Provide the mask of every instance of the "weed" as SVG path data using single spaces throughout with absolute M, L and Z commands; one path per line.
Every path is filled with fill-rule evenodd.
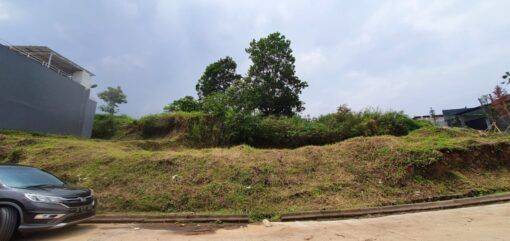
M 8 153 L 6 159 L 5 157 L 4 163 L 9 164 L 18 164 L 20 161 L 23 155 L 23 149 L 21 148 L 15 148 Z

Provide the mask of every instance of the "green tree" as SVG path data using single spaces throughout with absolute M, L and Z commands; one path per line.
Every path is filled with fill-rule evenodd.
M 231 104 L 229 96 L 228 96 L 224 93 L 219 92 L 217 93 L 213 93 L 203 98 L 201 102 L 202 106 L 202 111 L 205 113 L 212 115 L 221 119 L 225 117 L 226 113 L 230 111 L 233 111 L 233 108 Z
M 278 32 L 276 32 L 258 40 L 252 40 L 249 47 L 245 50 L 250 56 L 252 63 L 248 71 L 248 80 L 253 87 L 255 91 L 253 95 L 257 97 L 257 108 L 263 115 L 291 116 L 298 112 L 304 110 L 303 103 L 299 97 L 301 91 L 309 85 L 297 77 L 295 71 L 295 59 L 291 48 L 290 47 L 291 42 Z
M 228 104 L 233 107 L 236 112 L 247 114 L 253 114 L 257 108 L 259 103 L 260 97 L 260 93 L 257 89 L 247 78 L 243 78 L 235 81 L 226 91 L 225 93 L 228 98 Z
M 165 111 L 171 112 L 175 112 L 180 111 L 187 112 L 200 111 L 201 109 L 201 105 L 199 101 L 195 99 L 191 96 L 186 96 L 184 97 L 174 101 L 170 104 L 166 105 L 164 108 Z
M 219 126 L 221 135 L 224 143 L 236 144 L 241 143 L 249 143 L 252 141 L 252 137 L 258 132 L 258 124 L 260 121 L 259 115 L 253 114 L 251 109 L 248 111 L 244 108 L 248 106 L 244 104 L 251 102 L 247 99 L 246 99 L 240 103 L 234 98 L 236 92 L 232 92 L 234 86 L 231 86 L 226 93 L 214 93 L 202 99 L 202 104 L 203 112 L 213 116 L 220 122 Z
M 223 92 L 236 80 L 241 78 L 241 75 L 236 74 L 237 64 L 231 57 L 227 56 L 207 66 L 204 72 L 198 81 L 196 87 L 197 93 L 200 99 L 209 95 L 213 93 L 219 92 Z
M 127 97 L 123 92 L 120 86 L 115 87 L 117 88 L 109 87 L 104 91 L 98 94 L 98 97 L 103 100 L 105 104 L 100 106 L 101 111 L 108 113 L 112 115 L 116 113 L 118 110 L 118 105 L 120 104 L 127 103 Z

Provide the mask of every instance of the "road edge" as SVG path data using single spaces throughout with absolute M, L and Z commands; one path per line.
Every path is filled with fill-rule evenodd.
M 472 197 L 430 202 L 395 205 L 370 208 L 356 209 L 333 211 L 308 212 L 285 214 L 281 216 L 281 221 L 285 222 L 289 221 L 322 220 L 327 219 L 341 219 L 363 217 L 377 215 L 389 215 L 393 214 L 426 211 L 444 209 L 448 209 L 472 206 L 504 202 L 510 201 L 510 193 L 502 193 L 500 194 L 495 194 L 477 197 Z
M 280 221 L 284 222 L 297 221 L 335 219 L 343 219 L 396 214 L 444 209 L 458 208 L 463 207 L 496 203 L 510 201 L 510 192 L 494 194 L 476 197 L 459 198 L 447 200 L 428 202 L 384 206 L 371 208 L 353 209 L 330 211 L 317 211 L 294 213 L 281 214 Z M 249 223 L 250 219 L 248 215 L 161 215 L 157 216 L 137 215 L 98 215 L 85 223 L 101 224 L 102 223 L 215 223 Z

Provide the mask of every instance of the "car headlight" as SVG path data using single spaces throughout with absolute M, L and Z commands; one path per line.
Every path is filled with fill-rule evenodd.
M 29 194 L 25 194 L 25 197 L 30 200 L 34 202 L 51 203 L 60 203 L 64 200 L 62 198 L 58 197 L 48 196 L 36 194 L 32 194 L 28 193 Z

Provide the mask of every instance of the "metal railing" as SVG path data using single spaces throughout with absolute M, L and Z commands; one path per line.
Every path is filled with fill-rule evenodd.
M 72 74 L 70 74 L 52 65 L 47 62 L 40 59 L 32 55 L 30 55 L 30 53 L 18 48 L 11 44 L 7 41 L 1 38 L 0 39 L 0 45 L 2 45 L 8 48 L 14 52 L 16 52 L 21 55 L 33 60 L 37 62 L 43 66 L 54 71 L 60 75 L 72 79 Z

